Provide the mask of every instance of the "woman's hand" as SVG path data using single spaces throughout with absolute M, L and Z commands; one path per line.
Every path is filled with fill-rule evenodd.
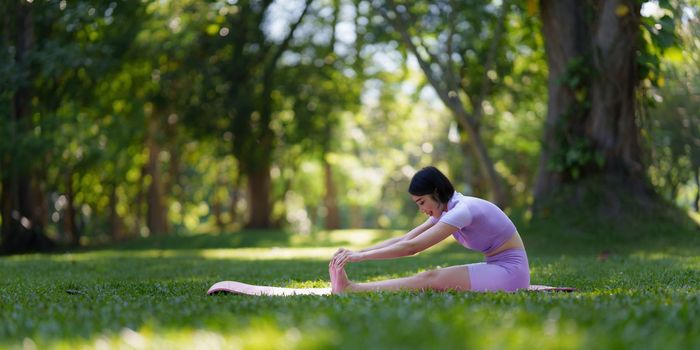
M 351 262 L 357 262 L 362 261 L 364 255 L 361 253 L 352 251 L 344 248 L 340 248 L 336 253 L 331 261 L 331 265 L 338 267 L 343 268 L 346 263 Z
M 329 263 L 329 266 L 334 266 L 336 265 L 337 257 L 347 251 L 348 251 L 347 249 L 343 248 L 339 248 L 333 255 Z
M 346 251 L 348 251 L 348 249 L 344 248 L 339 248 L 334 254 L 331 260 L 334 260 L 336 256 L 337 256 L 342 253 Z

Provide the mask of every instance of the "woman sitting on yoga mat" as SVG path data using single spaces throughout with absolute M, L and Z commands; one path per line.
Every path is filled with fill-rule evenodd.
M 403 236 L 387 240 L 376 245 L 356 252 L 342 248 L 335 253 L 329 265 L 332 289 L 332 293 L 375 291 L 417 290 L 500 291 L 512 292 L 521 289 L 527 289 L 530 282 L 528 260 L 522 240 L 514 225 L 502 210 L 490 202 L 456 192 L 448 178 L 435 167 L 426 167 L 417 172 L 412 178 L 408 191 L 422 212 L 430 216 L 428 220 Z M 367 283 L 356 283 L 349 280 L 344 269 L 345 263 L 369 260 L 389 259 L 413 255 L 425 250 L 451 235 L 466 248 L 481 251 L 485 256 L 485 262 L 443 268 L 424 272 L 414 276 Z

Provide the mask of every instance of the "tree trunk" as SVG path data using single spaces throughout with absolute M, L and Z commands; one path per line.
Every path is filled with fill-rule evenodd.
M 2 221 L 1 234 L 2 241 L 1 241 L 3 248 L 7 248 L 6 245 L 8 241 L 12 238 L 13 233 L 17 231 L 18 227 L 18 221 L 12 217 L 13 211 L 16 207 L 13 202 L 13 198 L 16 198 L 16 192 L 17 188 L 12 171 L 9 167 L 5 167 L 6 171 L 9 170 L 4 176 L 2 180 L 1 206 L 2 212 Z
M 221 202 L 217 196 L 214 196 L 212 206 L 212 213 L 214 216 L 215 220 L 215 224 L 217 228 L 220 233 L 224 231 L 224 224 L 222 218 L 222 206 Z
M 574 0 L 540 0 L 540 6 L 549 72 L 548 85 L 548 107 L 543 144 L 534 194 L 536 204 L 556 191 L 561 185 L 573 183 L 582 178 L 601 175 L 606 181 L 627 186 L 637 193 L 647 192 L 640 142 L 640 128 L 637 123 L 635 107 L 635 92 L 639 82 L 636 67 L 636 57 L 640 24 L 640 4 L 633 0 L 604 0 L 590 1 L 583 4 Z
M 364 219 L 362 215 L 362 210 L 360 206 L 358 205 L 354 204 L 350 205 L 350 224 L 351 228 L 364 228 Z
M 216 226 L 220 233 L 224 232 L 225 228 L 225 223 L 223 219 L 223 200 L 219 194 L 219 189 L 226 188 L 225 180 L 220 174 L 217 178 L 215 189 L 213 193 L 212 208 Z
M 184 218 L 183 211 L 184 204 L 186 200 L 183 194 L 183 191 L 181 183 L 182 165 L 181 160 L 181 144 L 178 140 L 176 135 L 177 129 L 177 125 L 171 125 L 171 132 L 168 137 L 172 142 L 169 147 L 170 156 L 169 175 L 169 180 L 166 186 L 166 192 L 173 198 L 171 199 L 181 204 L 178 206 L 179 210 L 178 217 Z M 179 234 L 178 230 L 181 225 L 171 228 L 173 234 Z M 169 211 L 166 208 L 166 213 Z
M 471 188 L 471 193 L 464 193 L 465 195 L 481 197 L 485 195 L 489 192 L 489 187 L 482 174 L 477 173 L 474 168 L 479 166 L 478 162 L 475 162 L 471 152 L 472 148 L 471 143 L 465 141 L 463 136 L 459 143 L 459 145 L 464 155 L 463 162 L 464 160 L 463 175 L 466 183 L 468 183 Z
M 336 190 L 333 178 L 332 165 L 323 157 L 324 168 L 324 172 L 326 192 L 325 194 L 324 203 L 326 209 L 325 228 L 329 230 L 340 229 L 340 215 L 337 203 L 337 197 Z
M 694 175 L 696 186 L 696 192 L 693 205 L 694 208 L 697 213 L 700 213 L 700 169 L 695 169 L 694 174 L 695 172 L 695 177 Z
M 253 229 L 261 229 L 270 228 L 270 212 L 271 214 L 270 191 L 271 179 L 269 165 L 256 170 L 250 171 L 247 175 L 248 181 L 249 203 L 250 215 L 248 223 L 245 227 Z
M 457 118 L 469 135 L 469 143 L 472 149 L 472 153 L 475 154 L 478 161 L 482 177 L 487 180 L 491 191 L 491 201 L 503 209 L 508 206 L 508 200 L 504 185 L 500 175 L 496 172 L 494 163 L 489 154 L 480 132 L 478 126 L 468 120 L 469 118 L 461 103 L 456 99 L 452 99 L 452 104 L 451 109 Z
M 147 142 L 149 154 L 147 169 L 148 174 L 151 180 L 148 190 L 147 197 L 147 224 L 151 234 L 167 234 L 168 230 L 167 215 L 163 197 L 163 191 L 161 174 L 159 162 L 160 145 L 158 141 L 159 120 L 160 116 L 158 109 L 154 108 L 148 119 L 148 131 Z
M 250 217 L 246 227 L 251 228 L 270 228 L 271 223 L 270 216 L 271 212 L 270 193 L 271 178 L 270 173 L 272 154 L 275 144 L 275 135 L 270 125 L 275 101 L 272 98 L 278 62 L 291 43 L 297 29 L 310 8 L 311 0 L 306 0 L 302 12 L 296 21 L 292 23 L 284 40 L 270 49 L 263 48 L 264 56 L 248 57 L 246 53 L 238 49 L 234 54 L 233 61 L 252 61 L 251 66 L 259 66 L 262 70 L 262 88 L 259 94 L 245 86 L 246 82 L 250 83 L 250 78 L 243 82 L 238 79 L 234 79 L 233 99 L 236 103 L 233 115 L 232 131 L 234 135 L 233 144 L 233 152 L 239 162 L 240 169 L 247 176 L 248 184 Z M 239 43 L 245 44 L 247 40 L 245 36 L 238 36 Z M 239 77 L 246 74 L 241 73 L 242 69 L 235 69 L 235 74 Z
M 32 193 L 35 197 L 33 201 L 36 205 L 35 210 L 34 208 L 36 221 L 35 225 L 39 225 L 43 229 L 47 227 L 49 223 L 49 205 L 47 197 L 46 180 L 48 176 L 47 171 L 48 167 L 47 165 L 49 161 L 46 157 L 41 160 L 42 164 L 37 164 L 33 171 Z
M 147 165 L 143 165 L 140 170 L 141 175 L 137 187 L 138 190 L 136 196 L 134 209 L 135 213 L 134 218 L 134 226 L 133 231 L 140 237 L 143 224 L 143 217 L 144 211 L 143 209 L 145 193 L 145 181 L 148 173 L 147 169 Z
M 241 191 L 241 177 L 239 173 L 234 181 L 232 190 L 229 192 L 230 198 L 230 205 L 229 209 L 230 217 L 230 223 L 235 224 L 238 220 L 238 209 L 237 209 Z M 241 223 L 241 227 L 244 221 L 240 219 Z
M 113 240 L 117 241 L 123 238 L 123 223 L 118 213 L 117 208 L 118 203 L 117 190 L 117 182 L 110 184 L 109 209 L 108 208 L 109 216 L 109 233 Z
M 626 181 L 645 178 L 640 141 L 641 137 L 635 107 L 635 93 L 639 80 L 637 69 L 637 48 L 640 32 L 641 5 L 636 1 L 609 0 L 603 2 L 600 11 L 599 26 L 594 38 L 594 46 L 592 63 L 599 75 L 593 80 L 591 88 L 591 103 L 590 120 L 587 121 L 585 130 L 592 140 L 594 145 L 604 156 L 606 171 L 620 177 Z M 630 12 L 625 15 L 617 14 L 620 6 L 626 6 Z
M 553 155 L 561 153 L 562 145 L 559 145 L 556 138 L 556 129 L 574 101 L 574 91 L 561 84 L 560 80 L 566 73 L 568 62 L 575 58 L 580 57 L 588 50 L 588 44 L 586 40 L 588 35 L 588 29 L 575 1 L 571 0 L 547 2 L 543 0 L 540 4 L 549 73 L 548 82 L 548 96 L 547 115 L 545 123 L 543 146 L 538 167 L 538 174 L 534 190 L 535 200 L 546 196 L 559 186 L 561 179 L 561 172 L 550 170 Z M 562 17 L 568 20 L 561 21 Z
M 72 180 L 73 171 L 69 169 L 64 171 L 64 195 L 66 198 L 66 206 L 64 210 L 64 218 L 63 222 L 64 230 L 69 246 L 76 247 L 80 245 L 80 238 L 76 223 L 76 212 L 74 202 L 73 179 Z

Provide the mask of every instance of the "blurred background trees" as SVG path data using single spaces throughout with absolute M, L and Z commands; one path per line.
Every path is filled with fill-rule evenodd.
M 0 106 L 1 243 L 4 253 L 46 249 L 56 244 L 74 246 L 152 235 L 279 228 L 302 234 L 321 229 L 368 227 L 405 229 L 423 220 L 405 192 L 413 172 L 431 163 L 444 170 L 462 193 L 489 198 L 511 212 L 522 212 L 576 184 L 614 187 L 627 183 L 650 198 L 697 212 L 700 199 L 700 83 L 698 73 L 700 51 L 698 1 L 595 1 L 581 5 L 573 1 L 497 0 L 491 1 L 299 0 L 137 1 L 17 1 L 1 3 Z

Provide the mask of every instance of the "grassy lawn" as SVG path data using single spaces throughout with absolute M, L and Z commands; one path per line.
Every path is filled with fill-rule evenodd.
M 688 239 L 656 238 L 631 242 L 600 239 L 556 239 L 544 229 L 535 234 L 522 233 L 530 256 L 532 283 L 578 287 L 577 293 L 406 293 L 379 293 L 339 296 L 307 296 L 279 298 L 226 295 L 206 296 L 205 292 L 213 282 L 234 279 L 250 283 L 298 287 L 328 287 L 327 261 L 337 246 L 362 246 L 397 233 L 385 231 L 340 231 L 309 237 L 290 236 L 280 232 L 258 232 L 142 240 L 114 248 L 47 255 L 25 255 L 0 258 L 0 348 L 266 348 L 273 349 L 298 348 L 394 349 L 413 348 L 521 348 L 525 349 L 630 348 L 700 348 L 700 248 L 696 232 L 683 233 Z M 416 257 L 349 265 L 349 278 L 362 281 L 403 276 L 438 267 L 480 261 L 481 257 L 450 241 Z M 600 250 L 609 250 L 608 258 L 600 262 Z

